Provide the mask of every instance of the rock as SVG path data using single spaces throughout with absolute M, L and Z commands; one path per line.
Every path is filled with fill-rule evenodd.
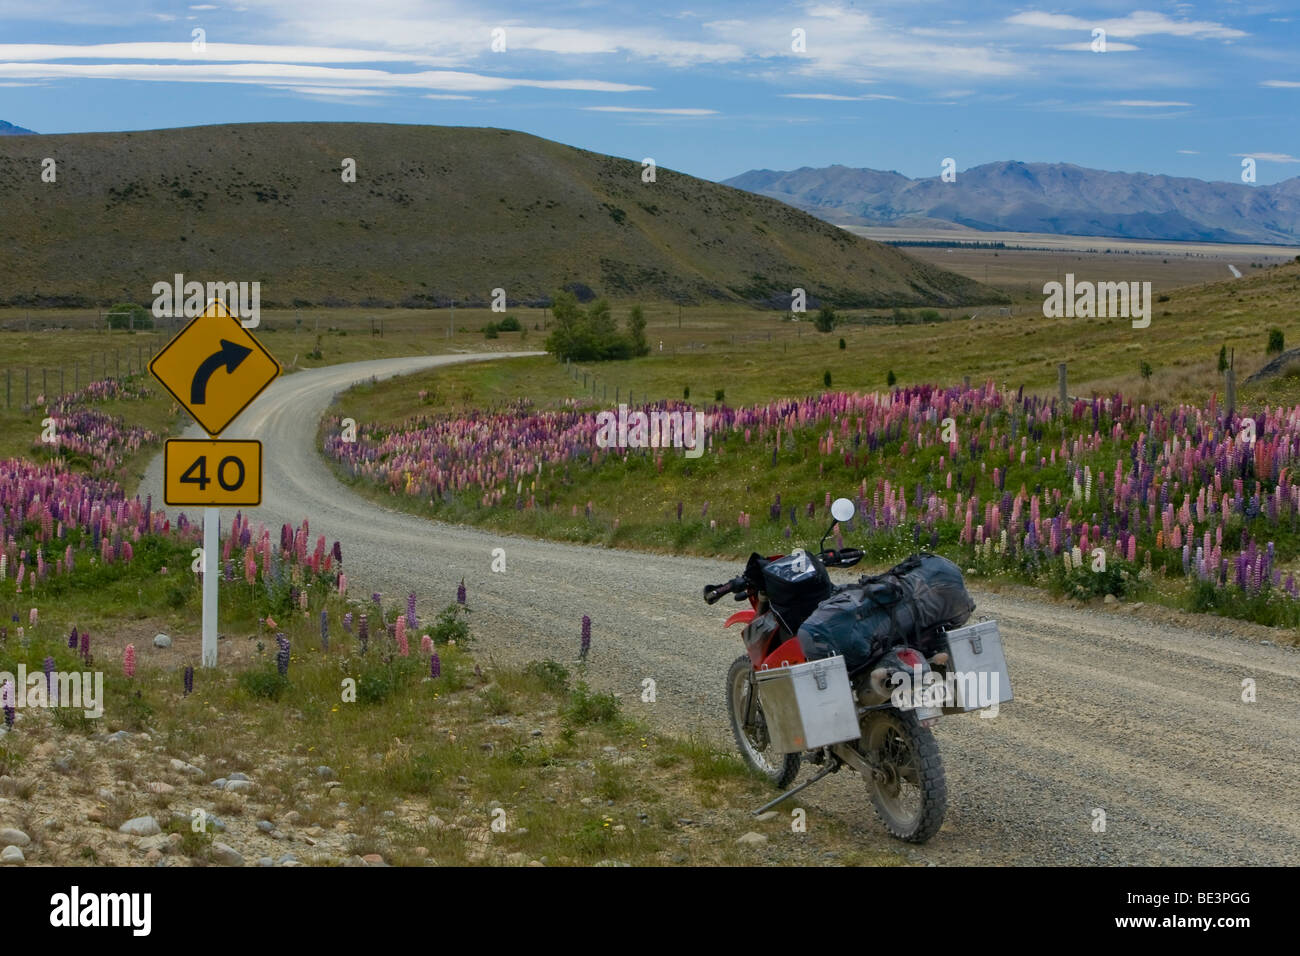
M 158 849 L 155 848 L 148 851 L 145 856 L 145 861 L 149 863 L 158 863 L 162 857 L 162 852 Z
M 505 857 L 506 861 L 512 865 L 520 866 L 525 865 L 529 862 L 529 858 L 527 854 L 520 852 L 511 852 Z
M 161 828 L 157 820 L 152 816 L 142 816 L 127 821 L 118 828 L 118 832 L 134 836 L 146 837 L 155 835 L 161 832 Z
M 200 768 L 181 760 L 174 758 L 169 761 L 170 768 L 175 771 L 192 776 L 202 776 L 205 772 Z
M 631 864 L 621 861 L 610 859 L 604 859 L 594 864 L 595 867 L 630 867 Z
M 387 867 L 389 865 L 379 853 L 373 853 L 362 856 L 362 860 L 366 866 Z
M 170 648 L 172 645 L 172 639 L 167 635 L 159 633 L 153 639 L 153 646 L 156 648 Z
M 236 772 L 228 775 L 227 780 L 249 781 L 251 779 L 245 774 L 241 772 Z
M 214 842 L 210 849 L 211 859 L 220 865 L 229 866 L 243 866 L 245 861 L 241 854 L 233 848 L 223 842 Z
M 221 777 L 211 782 L 211 786 L 217 789 L 223 789 L 228 781 L 225 777 Z
M 284 815 L 284 819 L 287 824 L 296 825 L 302 820 L 301 814 L 297 811 L 290 811 Z
M 0 864 L 20 864 L 25 862 L 25 857 L 22 851 L 19 847 L 12 845 L 8 845 L 0 854 Z
M 531 736 L 535 737 L 539 737 L 543 735 L 543 731 L 540 729 L 533 729 L 531 732 Z
M 750 831 L 741 836 L 737 841 L 739 844 L 754 845 L 762 845 L 768 843 L 768 836 L 754 831 Z
M 320 777 L 327 780 L 335 779 L 336 775 L 333 769 L 324 765 L 320 765 L 315 768 L 315 773 Z
M 294 853 L 285 853 L 276 861 L 278 865 L 285 865 L 289 863 L 295 863 L 300 862 Z
M 14 845 L 20 847 L 27 847 L 31 842 L 30 837 L 24 832 L 15 828 L 4 828 L 0 830 L 0 845 Z
M 613 766 L 633 766 L 636 762 L 635 758 L 628 756 L 623 756 L 613 761 Z
M 215 815 L 208 814 L 206 820 L 208 827 L 217 832 L 225 832 L 227 828 L 223 821 Z
M 326 790 L 332 790 L 336 788 L 343 787 L 341 783 L 337 781 L 330 781 L 326 783 L 325 782 L 324 786 Z
M 530 867 L 545 867 L 545 864 L 539 860 L 533 860 L 526 864 Z
M 774 819 L 779 815 L 775 810 L 770 810 L 758 815 L 755 819 L 759 822 L 765 822 L 769 820 Z
M 174 792 L 176 788 L 169 784 L 159 781 L 147 783 L 146 789 L 155 794 L 166 794 Z
M 273 858 L 268 856 L 264 857 L 260 857 L 257 861 L 257 866 L 262 867 L 271 867 L 275 864 Z
M 253 784 L 250 780 L 244 779 L 229 779 L 226 783 L 223 789 L 227 792 L 250 792 L 253 788 Z
M 428 816 L 427 822 L 429 826 L 437 830 L 439 830 L 447 828 L 448 824 L 435 814 Z
M 106 739 L 108 743 L 122 743 L 129 742 L 132 736 L 129 731 L 121 730 L 109 735 Z
M 138 848 L 147 851 L 157 851 L 161 852 L 162 848 L 169 845 L 169 840 L 170 834 L 164 834 L 160 833 L 155 835 L 139 839 L 137 843 Z
M 255 827 L 263 832 L 270 833 L 275 829 L 274 824 L 266 820 L 258 820 Z
M 97 799 L 104 802 L 110 802 L 113 798 L 113 794 L 111 790 L 102 787 L 97 789 L 96 794 Z
M 1118 603 L 1118 600 L 1115 595 L 1111 594 L 1106 594 L 1104 597 L 1104 603 L 1109 605 Z

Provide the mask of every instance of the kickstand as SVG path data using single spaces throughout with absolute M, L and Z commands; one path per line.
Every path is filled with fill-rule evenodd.
M 787 791 L 763 806 L 752 812 L 752 816 L 758 816 L 797 793 L 818 782 L 830 774 L 837 772 L 840 768 L 841 762 L 838 758 L 833 756 L 830 763 L 815 775 L 803 783 Z

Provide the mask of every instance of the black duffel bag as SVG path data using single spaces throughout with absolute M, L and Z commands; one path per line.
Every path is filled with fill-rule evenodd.
M 832 585 L 824 565 L 816 555 L 808 552 L 798 552 L 772 560 L 766 559 L 756 553 L 752 553 L 746 567 L 745 576 L 758 592 L 765 594 L 771 609 L 780 618 L 789 634 L 795 634 L 805 619 L 831 594 Z
M 928 657 L 940 649 L 941 632 L 964 625 L 976 606 L 966 590 L 959 567 L 941 556 L 921 553 L 912 556 L 881 575 L 862 578 L 858 584 L 839 589 L 806 617 L 797 633 L 805 656 L 811 661 L 836 654 L 843 656 L 848 670 L 853 673 L 873 663 L 892 647 L 906 643 L 917 648 Z

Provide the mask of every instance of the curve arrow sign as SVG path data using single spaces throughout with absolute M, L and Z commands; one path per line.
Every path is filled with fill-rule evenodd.
M 191 385 L 190 396 L 191 404 L 201 405 L 206 403 L 206 388 L 213 373 L 224 366 L 228 374 L 233 372 L 251 353 L 251 349 L 223 338 L 220 342 L 221 348 L 203 361 L 195 372 Z

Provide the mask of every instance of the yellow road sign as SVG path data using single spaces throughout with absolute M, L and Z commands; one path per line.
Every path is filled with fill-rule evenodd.
M 203 314 L 195 318 L 176 335 L 150 363 L 150 371 L 210 435 L 219 435 L 280 373 L 280 365 L 219 301 L 213 300 Z
M 164 464 L 165 480 L 165 503 L 170 506 L 258 506 L 261 501 L 262 473 L 262 442 L 253 440 L 173 439 L 165 442 Z

